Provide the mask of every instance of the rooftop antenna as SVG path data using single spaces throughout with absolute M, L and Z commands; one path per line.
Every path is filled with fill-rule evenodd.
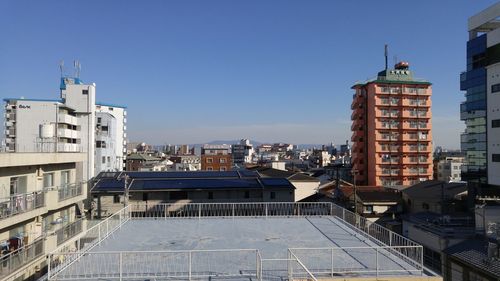
M 64 61 L 65 60 L 60 60 L 59 65 L 61 75 L 61 79 L 63 76 Z
M 387 72 L 388 66 L 388 46 L 386 43 L 385 45 L 384 51 L 385 55 L 385 69 Z
M 75 78 L 79 78 L 80 74 L 81 66 L 79 61 L 78 60 L 74 60 L 75 76 Z

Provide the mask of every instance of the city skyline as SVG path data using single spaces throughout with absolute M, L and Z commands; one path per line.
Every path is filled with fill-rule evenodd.
M 87 83 L 95 82 L 97 101 L 128 105 L 128 140 L 158 144 L 171 143 L 202 143 L 218 139 L 235 139 L 246 138 L 266 142 L 317 143 L 341 143 L 350 138 L 350 106 L 353 92 L 349 87 L 356 81 L 371 77 L 383 68 L 383 45 L 389 43 L 389 61 L 392 66 L 394 56 L 409 62 L 416 75 L 433 83 L 433 109 L 434 145 L 454 149 L 459 148 L 460 133 L 466 128 L 459 116 L 459 104 L 465 99 L 459 89 L 459 73 L 465 70 L 465 44 L 468 35 L 464 31 L 468 17 L 496 2 L 484 0 L 472 3 L 451 1 L 407 3 L 389 1 L 375 4 L 359 1 L 348 3 L 319 2 L 315 5 L 306 5 L 298 1 L 237 3 L 229 1 L 203 2 L 149 2 L 148 6 L 130 2 L 87 2 L 84 7 L 73 1 L 61 7 L 54 2 L 27 4 L 22 2 L 7 1 L 0 4 L 0 10 L 9 12 L 0 19 L 6 41 L 1 48 L 0 89 L 3 97 L 58 98 L 59 76 L 58 62 L 62 59 L 66 62 L 66 72 L 70 72 L 73 58 L 82 62 L 82 79 Z M 354 16 L 343 11 L 355 11 Z M 81 21 L 73 20 L 76 14 Z

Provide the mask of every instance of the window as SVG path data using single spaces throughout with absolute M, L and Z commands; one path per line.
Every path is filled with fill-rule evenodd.
M 500 92 L 500 84 L 495 84 L 491 86 L 491 92 L 493 93 Z
M 500 154 L 492 154 L 492 162 L 500 162 Z
M 492 128 L 500 128 L 500 119 L 495 119 L 497 120 L 492 120 Z
M 271 192 L 270 195 L 270 199 L 276 199 L 276 193 L 275 192 Z
M 226 159 L 224 158 L 220 158 L 219 161 L 221 163 L 226 163 Z
M 226 171 L 226 167 L 220 167 L 220 171 Z
M 53 187 L 54 185 L 54 174 L 52 173 L 47 173 L 43 175 L 43 187 L 45 188 L 49 187 Z
M 66 185 L 70 183 L 70 171 L 62 171 L 61 174 L 61 186 L 62 186 Z
M 143 193 L 142 196 L 142 200 L 144 201 L 148 201 L 148 193 Z
M 207 158 L 206 161 L 206 163 L 213 163 L 213 158 Z
M 11 178 L 10 179 L 10 195 L 13 195 L 18 193 L 19 192 L 18 190 L 19 178 L 17 177 L 13 177 Z
M 96 141 L 96 148 L 106 148 L 106 144 L 105 141 Z
M 102 156 L 102 164 L 105 164 L 106 162 L 106 157 L 104 156 Z
M 97 119 L 97 123 L 100 124 L 102 119 L 103 118 L 99 117 Z
M 207 171 L 213 171 L 213 167 L 207 167 Z
M 364 206 L 364 212 L 367 213 L 372 213 L 373 211 L 373 206 L 371 205 L 366 205 L 368 206 Z
M 428 210 L 429 210 L 429 204 L 427 203 L 423 203 L 422 206 L 423 209 Z
M 82 90 L 82 95 L 88 95 L 89 91 L 87 90 Z
M 120 203 L 120 195 L 114 195 L 113 198 L 113 203 Z
M 246 199 L 250 198 L 250 192 L 249 191 L 245 191 L 244 198 Z
M 213 199 L 213 192 L 208 192 L 208 199 Z

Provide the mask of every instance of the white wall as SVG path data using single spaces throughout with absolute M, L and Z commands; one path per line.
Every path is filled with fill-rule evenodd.
M 492 93 L 491 90 L 491 85 L 500 84 L 500 63 L 498 63 L 487 67 L 487 128 L 488 132 L 487 136 L 488 146 L 488 184 L 500 185 L 500 162 L 492 162 L 492 154 L 500 154 L 500 128 L 492 128 L 492 120 L 500 119 L 500 92 Z M 500 41 L 500 28 L 494 32 L 498 35 Z M 490 35 L 488 32 L 488 39 Z

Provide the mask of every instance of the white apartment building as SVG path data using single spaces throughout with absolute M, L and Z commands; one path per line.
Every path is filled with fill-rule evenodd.
M 447 182 L 461 182 L 461 172 L 462 166 L 464 162 L 464 157 L 446 157 L 445 159 L 439 160 L 436 166 L 437 171 L 437 180 Z
M 79 234 L 85 226 L 84 221 L 78 218 L 83 213 L 82 202 L 86 198 L 87 190 L 87 184 L 83 177 L 84 164 L 86 160 L 86 153 L 0 153 L 0 260 L 0 280 L 31 280 L 41 276 L 46 270 L 46 255 L 57 248 L 65 247 L 71 238 Z
M 63 77 L 61 81 L 60 89 L 61 93 L 60 99 L 54 100 L 15 98 L 5 98 L 5 140 L 7 152 L 83 152 L 87 155 L 83 172 L 83 179 L 89 179 L 99 172 L 111 170 L 118 171 L 123 170 L 123 165 L 126 153 L 125 149 L 126 127 L 126 114 L 125 107 L 96 104 L 95 99 L 95 84 L 84 84 L 79 78 Z M 109 146 L 102 147 L 102 142 L 109 142 Z M 103 126 L 107 126 L 108 132 L 104 133 Z M 96 149 L 98 138 L 100 147 Z
M 127 153 L 126 144 L 126 117 L 127 113 L 125 107 L 111 104 L 97 103 L 96 106 L 96 130 L 95 175 L 102 171 L 122 171 L 125 166 L 125 162 Z

